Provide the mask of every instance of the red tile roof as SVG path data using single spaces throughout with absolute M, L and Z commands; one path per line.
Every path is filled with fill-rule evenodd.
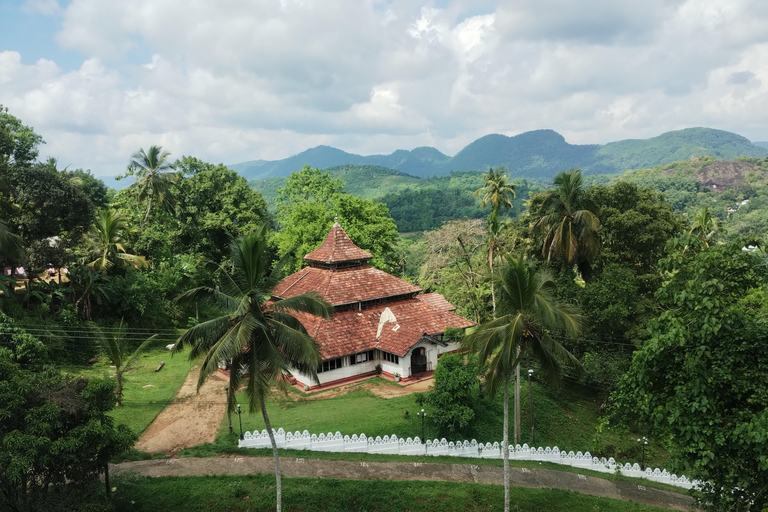
M 280 298 L 285 298 L 311 291 L 315 291 L 325 300 L 334 306 L 419 292 L 419 287 L 366 264 L 359 266 L 333 270 L 316 267 L 308 267 L 287 277 L 280 281 L 273 291 L 273 296 Z
M 304 256 L 304 260 L 325 263 L 334 263 L 346 261 L 363 260 L 369 260 L 374 256 L 355 245 L 342 228 L 336 221 L 332 228 L 319 248 Z
M 443 333 L 447 327 L 464 328 L 476 325 L 472 322 L 450 312 L 437 310 L 425 303 L 415 299 L 405 299 L 362 309 L 337 312 L 328 320 L 302 313 L 295 314 L 311 335 L 318 341 L 323 359 L 329 359 L 377 348 L 402 357 L 422 338 L 423 334 L 434 335 Z M 398 320 L 394 323 L 386 323 L 378 341 L 376 335 L 380 316 L 387 306 Z
M 428 304 L 434 308 L 438 310 L 445 311 L 454 311 L 456 308 L 440 294 L 434 292 L 430 293 L 420 294 L 416 296 L 417 299 Z

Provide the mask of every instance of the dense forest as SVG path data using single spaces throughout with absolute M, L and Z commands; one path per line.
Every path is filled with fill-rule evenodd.
M 0 255 L 3 265 L 0 337 L 0 475 L 2 499 L 12 501 L 45 494 L 45 490 L 25 487 L 57 466 L 66 467 L 80 450 L 96 450 L 85 467 L 51 476 L 58 484 L 99 474 L 110 457 L 132 443 L 133 436 L 104 419 L 115 391 L 110 383 L 76 382 L 54 372 L 53 366 L 87 362 L 105 351 L 95 331 L 111 336 L 125 328 L 147 334 L 127 339 L 133 350 L 153 334 L 205 329 L 206 322 L 232 321 L 218 303 L 176 300 L 190 290 L 204 289 L 226 302 L 227 273 L 244 265 L 230 249 L 231 241 L 256 232 L 267 233 L 263 251 L 284 276 L 305 264 L 300 257 L 319 246 L 336 218 L 355 243 L 375 256 L 371 264 L 444 295 L 460 313 L 482 325 L 507 319 L 503 304 L 510 291 L 505 276 L 543 276 L 548 292 L 581 324 L 576 336 L 557 322 L 529 328 L 573 354 L 578 363 L 562 375 L 566 382 L 585 384 L 604 405 L 604 423 L 595 436 L 595 452 L 618 455 L 624 447 L 610 445 L 609 431 L 624 431 L 650 437 L 671 454 L 670 469 L 707 482 L 704 501 L 716 510 L 762 510 L 768 473 L 768 275 L 762 239 L 768 229 L 767 159 L 749 157 L 726 163 L 704 156 L 619 175 L 583 176 L 579 170 L 562 170 L 549 188 L 510 176 L 504 167 L 421 180 L 388 169 L 344 167 L 326 171 L 304 166 L 282 181 L 268 200 L 232 169 L 185 156 L 175 160 L 160 147 L 138 148 L 133 156 L 126 155 L 125 190 L 109 190 L 87 170 L 58 169 L 56 159 L 38 160 L 42 138 L 7 111 L 0 111 Z M 99 446 L 89 446 L 74 433 L 83 421 L 99 434 Z M 60 460 L 33 463 L 56 441 L 63 447 Z M 538 351 L 525 362 L 538 371 L 546 365 Z M 35 418 L 50 418 L 46 431 Z

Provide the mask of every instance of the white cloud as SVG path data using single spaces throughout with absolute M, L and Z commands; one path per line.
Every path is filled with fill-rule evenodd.
M 5 106 L 47 138 L 45 151 L 77 167 L 91 167 L 98 175 L 121 172 L 128 157 L 138 148 L 160 143 L 175 155 L 189 154 L 216 161 L 282 158 L 322 143 L 353 151 L 372 154 L 429 144 L 451 154 L 478 137 L 493 132 L 511 134 L 547 127 L 563 133 L 570 142 L 595 143 L 632 137 L 644 137 L 687 126 L 704 125 L 736 131 L 754 139 L 768 139 L 768 122 L 762 119 L 768 95 L 768 4 L 757 0 L 651 0 L 644 2 L 529 0 L 510 2 L 457 0 L 421 6 L 402 0 L 375 0 L 254 2 L 193 0 L 72 0 L 64 9 L 53 0 L 27 0 L 25 10 L 61 16 L 61 28 L 55 38 L 63 48 L 83 54 L 82 66 L 66 71 L 47 58 L 29 64 L 19 52 L 0 52 L 0 96 Z

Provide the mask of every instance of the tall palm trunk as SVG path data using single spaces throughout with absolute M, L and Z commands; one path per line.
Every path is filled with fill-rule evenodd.
M 122 375 L 123 371 L 121 368 L 117 368 L 116 375 L 116 380 L 117 384 L 116 389 L 116 406 L 119 407 L 122 405 L 123 388 L 122 383 Z
M 507 375 L 504 386 L 503 419 L 503 445 L 502 449 L 503 461 L 504 497 L 504 508 L 505 512 L 509 512 L 510 508 L 510 483 L 509 460 L 509 384 L 510 376 Z
M 493 319 L 496 319 L 496 303 L 494 283 L 493 274 L 493 241 L 492 241 L 489 248 L 489 255 L 488 259 L 489 267 L 491 278 L 491 283 L 492 305 L 492 311 Z
M 516 445 L 520 443 L 521 431 L 520 392 L 520 366 L 518 362 L 515 366 L 514 385 L 514 441 Z M 518 347 L 517 357 L 518 361 L 520 357 L 520 350 Z
M 145 215 L 141 224 L 142 229 L 143 228 L 147 221 L 149 217 L 152 205 L 152 198 L 151 196 L 148 200 L 148 207 Z
M 261 409 L 266 429 L 268 433 L 272 446 L 275 469 L 276 483 L 276 511 L 281 512 L 282 487 L 281 486 L 281 474 L 278 453 L 275 439 L 268 416 L 264 398 L 262 397 L 260 401 L 261 403 Z

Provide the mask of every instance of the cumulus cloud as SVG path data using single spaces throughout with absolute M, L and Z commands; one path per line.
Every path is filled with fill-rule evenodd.
M 217 162 L 283 158 L 322 143 L 365 154 L 429 145 L 451 154 L 478 137 L 495 132 L 510 135 L 537 128 L 554 128 L 574 143 L 597 143 L 624 138 L 653 136 L 671 129 L 703 125 L 735 131 L 754 139 L 765 139 L 766 123 L 760 116 L 768 105 L 768 4 L 757 0 L 650 0 L 646 2 L 523 0 L 514 2 L 455 0 L 422 6 L 400 0 L 375 0 L 254 2 L 191 0 L 73 0 L 63 7 L 54 0 L 25 0 L 23 11 L 34 15 L 59 17 L 61 24 L 55 39 L 61 48 L 83 55 L 80 65 L 71 70 L 48 58 L 28 63 L 20 52 L 0 51 L 0 98 L 15 114 L 47 138 L 45 150 L 76 167 L 90 167 L 98 174 L 121 173 L 129 156 L 139 148 L 159 143 L 175 155 L 190 154 Z

